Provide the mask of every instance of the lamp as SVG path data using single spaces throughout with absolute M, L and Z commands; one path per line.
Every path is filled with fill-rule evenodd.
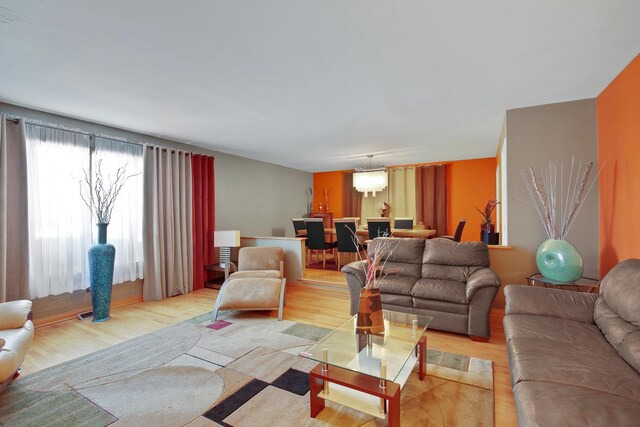
M 220 253 L 219 260 L 220 258 L 219 266 L 224 268 L 225 276 L 225 280 L 227 280 L 229 275 L 229 268 L 233 267 L 235 270 L 236 266 L 231 261 L 231 248 L 240 246 L 240 230 L 226 230 L 224 231 L 214 231 L 214 246 L 220 248 Z
M 388 184 L 388 178 L 386 168 L 382 167 L 375 168 L 371 168 L 371 159 L 374 155 L 366 155 L 369 159 L 369 169 L 357 168 L 353 175 L 353 186 L 357 191 L 364 192 L 364 196 L 368 198 L 368 193 L 371 192 L 374 198 L 376 192 L 384 190 Z

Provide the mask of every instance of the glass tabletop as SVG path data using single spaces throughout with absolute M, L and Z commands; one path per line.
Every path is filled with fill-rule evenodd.
M 569 285 L 580 286 L 598 287 L 600 283 L 600 280 L 592 278 L 585 277 L 581 277 L 574 282 L 565 282 L 552 279 L 545 277 L 540 273 L 536 273 L 525 277 L 530 282 L 540 282 L 546 285 L 557 286 Z
M 431 320 L 431 317 L 383 310 L 384 326 L 384 333 L 379 334 L 356 334 L 356 315 L 349 319 L 308 350 L 301 352 L 301 356 L 323 363 L 326 352 L 326 362 L 330 365 L 372 376 L 377 378 L 394 381 L 410 357 Z

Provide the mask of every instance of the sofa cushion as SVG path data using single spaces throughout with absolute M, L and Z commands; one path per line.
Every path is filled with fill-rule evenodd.
M 425 239 L 413 238 L 398 238 L 388 237 L 386 238 L 376 238 L 369 244 L 368 248 L 369 254 L 373 250 L 375 250 L 376 244 L 384 242 L 390 242 L 389 249 L 392 251 L 384 258 L 388 261 L 412 264 L 422 264 L 422 258 L 424 250 Z
M 417 264 L 397 262 L 387 260 L 383 266 L 383 274 L 390 274 L 409 277 L 412 277 L 414 281 L 421 277 L 421 265 Z
M 640 330 L 627 336 L 622 345 L 619 353 L 622 358 L 628 363 L 640 374 Z
M 487 246 L 481 242 L 456 242 L 446 239 L 432 239 L 426 241 L 422 261 L 422 278 L 445 279 L 451 279 L 460 282 L 466 283 L 470 275 L 481 268 L 489 266 L 489 258 Z
M 431 279 L 423 278 L 416 281 L 410 294 L 417 298 L 447 301 L 462 304 L 467 304 L 469 303 L 466 297 L 466 287 L 465 283 L 453 280 L 443 279 Z
M 600 295 L 595 304 L 594 311 L 594 321 L 611 345 L 618 351 L 619 351 L 623 342 L 628 335 L 639 330 L 636 326 L 625 320 L 613 311 L 605 301 L 603 295 Z
M 242 270 L 244 271 L 239 271 L 232 273 L 229 277 L 229 279 L 250 278 L 282 278 L 280 270 Z
M 508 341 L 507 347 L 513 383 L 516 384 L 522 381 L 544 381 L 577 386 L 597 391 L 613 394 L 640 402 L 640 377 L 635 370 L 624 361 L 615 351 L 612 347 L 604 348 L 593 345 L 598 341 L 590 340 L 582 344 L 543 338 L 519 338 L 515 337 Z
M 416 277 L 412 277 L 393 274 L 389 274 L 380 279 L 380 287 L 381 293 L 385 293 L 403 295 L 407 295 L 411 296 L 411 291 L 417 279 Z
M 521 314 L 506 316 L 503 321 L 505 337 L 507 341 L 513 338 L 538 338 L 552 340 L 557 340 L 578 345 L 583 344 L 587 344 L 593 347 L 594 352 L 597 348 L 608 349 L 610 346 L 595 324 L 587 324 L 579 321 L 534 315 Z
M 455 242 L 451 240 L 442 238 L 431 239 L 426 240 L 422 260 L 423 264 L 455 265 L 462 266 L 475 266 L 488 267 L 490 264 L 487 244 L 480 242 Z
M 413 306 L 413 298 L 409 295 L 401 295 L 397 294 L 381 293 L 381 300 L 382 304 L 388 304 L 404 306 L 411 307 Z
M 518 423 L 520 427 L 547 426 L 567 426 L 574 425 L 579 426 L 602 427 L 616 426 L 623 427 L 637 426 L 637 421 L 640 417 L 640 405 L 636 401 L 627 399 L 623 397 L 576 386 L 539 381 L 525 381 L 517 384 L 514 388 L 514 394 L 518 415 Z
M 637 327 L 640 327 L 640 294 L 640 259 L 628 259 L 616 265 L 603 279 L 601 283 L 600 290 L 601 294 L 609 307 L 621 318 Z
M 450 313 L 467 316 L 469 313 L 469 304 L 463 304 L 450 302 L 446 301 L 418 298 L 413 298 L 413 307 L 421 309 Z

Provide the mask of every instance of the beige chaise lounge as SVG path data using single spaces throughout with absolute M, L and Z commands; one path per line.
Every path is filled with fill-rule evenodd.
M 27 300 L 21 300 L 1 303 L 0 304 L 0 393 L 5 390 L 11 381 L 17 374 L 20 367 L 32 343 L 34 334 L 34 328 L 31 318 L 31 312 L 32 302 Z
M 282 320 L 286 278 L 284 278 L 284 255 L 281 247 L 246 247 L 239 250 L 238 271 L 230 275 L 228 280 L 222 285 L 215 304 L 211 320 L 216 321 L 219 310 L 278 310 L 278 319 Z

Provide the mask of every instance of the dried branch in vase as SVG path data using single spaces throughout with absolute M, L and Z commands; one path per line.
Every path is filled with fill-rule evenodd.
M 398 272 L 399 268 L 385 268 L 386 262 L 393 252 L 399 243 L 399 239 L 389 238 L 385 236 L 374 239 L 369 245 L 365 268 L 365 289 L 379 289 L 380 282 L 387 274 Z M 357 248 L 361 247 L 357 236 L 352 230 L 352 241 Z M 356 252 L 360 261 L 360 253 Z
M 578 213 L 596 181 L 600 170 L 589 186 L 587 186 L 593 165 L 592 161 L 587 163 L 583 170 L 582 161 L 576 166 L 574 157 L 572 157 L 566 188 L 564 182 L 564 164 L 560 162 L 559 169 L 557 161 L 550 161 L 547 169 L 541 171 L 540 176 L 536 175 L 532 167 L 521 172 L 526 188 L 531 198 L 537 216 L 550 239 L 564 240 L 571 228 Z
M 117 169 L 115 180 L 110 180 L 106 185 L 102 170 L 102 159 L 97 161 L 95 179 L 93 185 L 87 171 L 83 169 L 84 179 L 78 179 L 80 196 L 89 209 L 95 216 L 98 223 L 109 223 L 116 199 L 126 182 L 131 178 L 140 174 L 140 172 L 126 176 L 126 164 Z

